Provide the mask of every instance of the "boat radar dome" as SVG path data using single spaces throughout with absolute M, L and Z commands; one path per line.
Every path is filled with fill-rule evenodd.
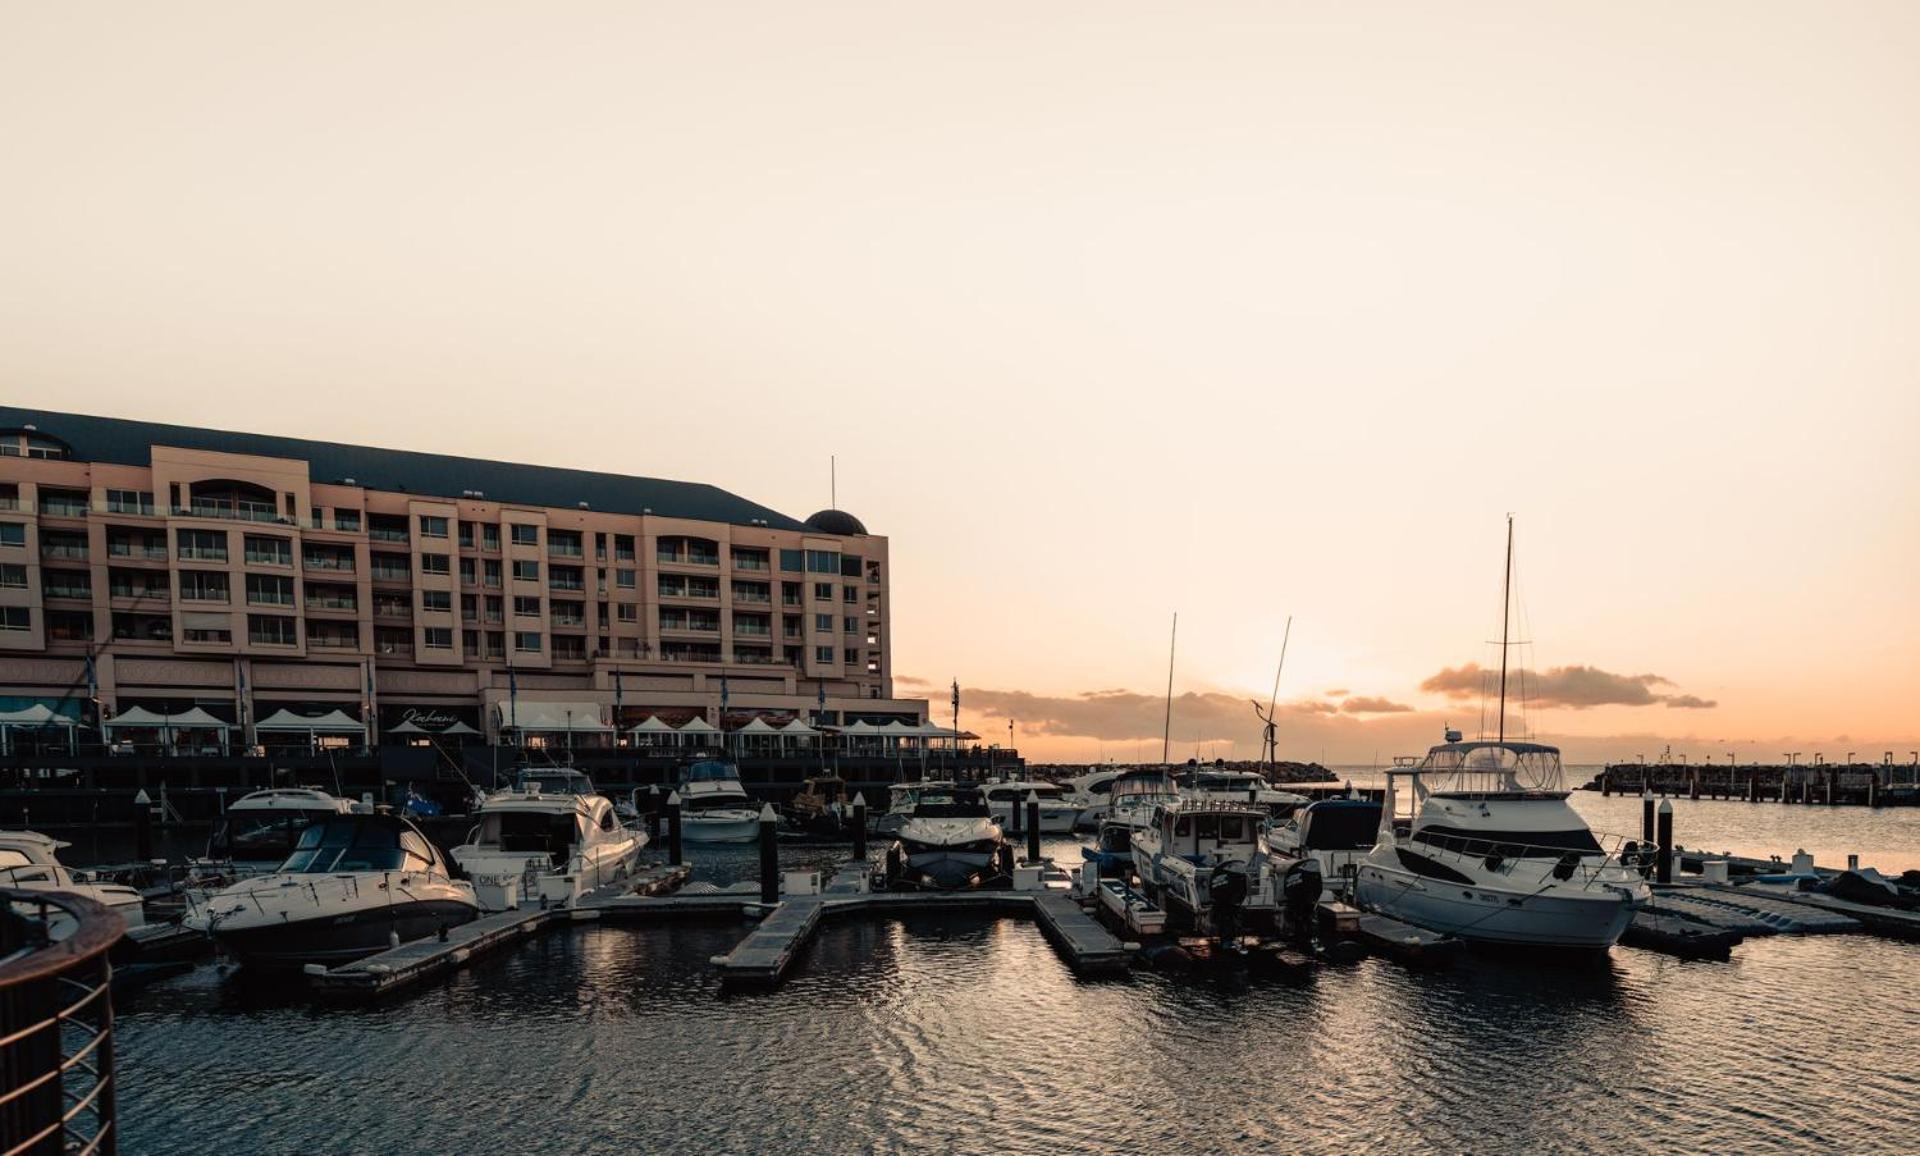
M 1449 727 L 1444 730 L 1444 741 L 1448 743 L 1456 743 L 1461 741 L 1462 735 L 1460 731 Z
M 829 534 L 844 535 L 867 535 L 868 531 L 860 520 L 852 514 L 836 509 L 827 509 L 815 513 L 806 519 L 804 524 L 807 528 Z

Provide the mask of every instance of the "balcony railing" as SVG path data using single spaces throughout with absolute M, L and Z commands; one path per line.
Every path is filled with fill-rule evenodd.
M 204 561 L 226 563 L 229 558 L 228 550 L 221 548 L 208 548 L 188 546 L 180 546 L 179 551 L 180 559 L 186 561 Z
M 231 597 L 228 588 L 201 588 L 183 587 L 179 596 L 181 601 L 219 603 L 226 604 Z
M 308 597 L 305 602 L 306 608 L 310 610 L 324 610 L 357 611 L 357 600 L 350 598 L 326 598 Z
M 92 596 L 91 586 L 54 586 L 50 585 L 43 588 L 44 597 L 60 599 L 81 600 L 90 600 Z
M 232 504 L 203 502 L 196 502 L 187 507 L 173 506 L 170 511 L 173 516 L 260 522 L 288 525 L 296 525 L 293 520 L 283 516 L 272 505 L 249 503 Z
M 250 590 L 247 594 L 247 601 L 249 605 L 264 605 L 293 606 L 294 598 L 291 592 L 286 592 L 259 590 Z
M 565 616 L 555 615 L 552 619 L 553 625 L 557 627 L 584 627 L 587 619 L 583 616 Z
M 569 592 L 583 592 L 585 588 L 584 582 L 577 580 L 564 580 L 555 578 L 549 581 L 549 590 Z
M 718 624 L 698 624 L 686 621 L 663 620 L 661 624 L 661 631 L 666 632 L 708 634 L 717 634 L 719 630 Z
M 733 602 L 741 604 L 771 605 L 772 601 L 771 596 L 763 593 L 743 593 L 737 590 L 733 594 Z
M 150 500 L 139 502 L 129 502 L 111 498 L 95 505 L 95 509 L 102 512 L 119 515 L 152 517 L 158 515 L 158 507 Z
M 125 584 L 115 584 L 110 586 L 110 596 L 114 598 L 127 599 L 166 598 L 171 594 L 168 586 L 154 586 L 136 587 Z
M 657 561 L 661 563 L 707 566 L 719 566 L 719 558 L 718 554 L 705 554 L 662 550 L 657 552 Z
M 358 637 L 315 634 L 310 634 L 308 638 L 309 646 L 320 648 L 334 648 L 341 649 L 354 648 L 358 646 Z
M 564 544 L 557 542 L 550 541 L 548 552 L 550 556 L 561 557 L 584 558 L 584 552 L 581 546 Z
M 304 559 L 305 568 L 315 570 L 325 570 L 351 573 L 355 568 L 354 559 L 350 556 L 307 555 Z
M 85 560 L 89 554 L 85 545 L 71 544 L 43 543 L 40 551 L 44 557 Z
M 78 502 L 55 499 L 44 499 L 40 505 L 40 513 L 45 516 L 76 518 L 85 517 L 88 512 L 88 504 L 83 501 Z
M 734 556 L 733 561 L 733 567 L 738 570 L 766 572 L 770 570 L 769 562 L 765 559 Z
M 290 553 L 262 552 L 249 550 L 244 553 L 244 561 L 249 564 L 288 567 L 293 566 L 293 557 Z
M 406 583 L 411 581 L 411 571 L 403 568 L 374 568 L 371 572 L 372 580 L 377 581 Z
M 733 631 L 736 637 L 771 638 L 773 633 L 764 626 L 756 627 L 739 624 L 735 624 Z
M 403 529 L 373 527 L 368 530 L 368 536 L 370 540 L 387 542 L 404 543 L 409 542 L 409 532 Z
M 107 553 L 110 558 L 142 559 L 164 561 L 168 558 L 168 549 L 163 545 L 142 545 L 125 542 L 116 542 L 110 540 L 107 545 Z

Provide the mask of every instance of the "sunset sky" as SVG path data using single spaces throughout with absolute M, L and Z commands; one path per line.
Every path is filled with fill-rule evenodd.
M 840 504 L 893 540 L 894 663 L 944 718 L 947 681 L 963 683 L 968 726 L 1047 758 L 1158 756 L 1170 614 L 1180 612 L 1175 752 L 1251 755 L 1288 615 L 1282 755 L 1355 763 L 1423 749 L 1445 723 L 1478 726 L 1477 664 L 1496 663 L 1503 515 L 1514 512 L 1538 733 L 1560 739 L 1574 762 L 1662 747 L 1753 757 L 1920 748 L 1920 3 L 1665 4 L 655 4 L 7 5 L 0 17 L 0 398 L 16 404 L 707 481 L 801 516 L 828 503 L 828 455 L 838 455 Z

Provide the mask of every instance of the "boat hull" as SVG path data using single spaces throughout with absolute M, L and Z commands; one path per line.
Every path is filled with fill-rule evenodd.
M 1641 905 L 1627 895 L 1603 889 L 1522 891 L 1470 882 L 1443 881 L 1363 860 L 1358 869 L 1355 898 L 1359 906 L 1426 929 L 1477 942 L 1517 946 L 1561 947 L 1604 950 L 1617 942 Z
M 682 839 L 688 842 L 699 843 L 744 843 L 754 841 L 758 836 L 759 822 L 757 817 L 711 817 L 696 815 L 682 815 Z
M 902 881 L 941 890 L 961 890 L 974 886 L 996 874 L 993 851 L 963 851 L 940 848 L 913 849 L 902 846 Z
M 258 968 L 292 968 L 309 964 L 338 965 L 387 950 L 396 934 L 402 943 L 437 935 L 441 928 L 461 925 L 478 917 L 478 907 L 449 899 L 429 899 L 363 908 L 349 913 L 330 912 L 315 917 L 271 924 L 214 928 L 212 935 L 216 942 L 243 964 Z

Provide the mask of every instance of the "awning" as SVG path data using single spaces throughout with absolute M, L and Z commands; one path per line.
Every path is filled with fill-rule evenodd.
M 594 733 L 613 731 L 612 727 L 601 721 L 600 714 L 602 709 L 598 704 L 587 702 L 531 702 L 521 701 L 516 704 L 500 703 L 495 705 L 502 727 L 521 731 Z
M 700 717 L 695 717 L 677 729 L 682 733 L 689 733 L 710 734 L 719 733 L 718 728 Z
M 863 719 L 842 728 L 841 733 L 851 735 L 874 735 L 882 733 L 880 729 Z
M 767 723 L 761 718 L 756 716 L 746 724 L 736 729 L 735 734 L 778 734 L 778 730 Z
M 302 717 L 284 708 L 254 724 L 257 731 L 310 732 L 316 734 L 365 734 L 365 725 L 336 709 L 314 717 Z
M 655 716 L 650 716 L 640 723 L 628 729 L 630 733 L 643 733 L 647 734 L 660 733 L 676 733 L 674 728 Z
M 24 726 L 35 727 L 54 726 L 73 727 L 78 725 L 76 720 L 57 713 L 43 704 L 36 704 L 18 711 L 0 711 L 0 726 Z
M 409 720 L 390 728 L 385 732 L 389 735 L 478 735 L 479 731 L 458 720 L 439 730 L 428 730 Z
M 820 731 L 804 723 L 799 718 L 794 718 L 779 729 L 780 733 L 793 736 L 819 736 Z
M 231 724 L 222 721 L 197 706 L 181 713 L 165 715 L 137 706 L 121 712 L 103 722 L 102 726 L 107 728 L 128 727 L 183 729 L 231 729 Z

